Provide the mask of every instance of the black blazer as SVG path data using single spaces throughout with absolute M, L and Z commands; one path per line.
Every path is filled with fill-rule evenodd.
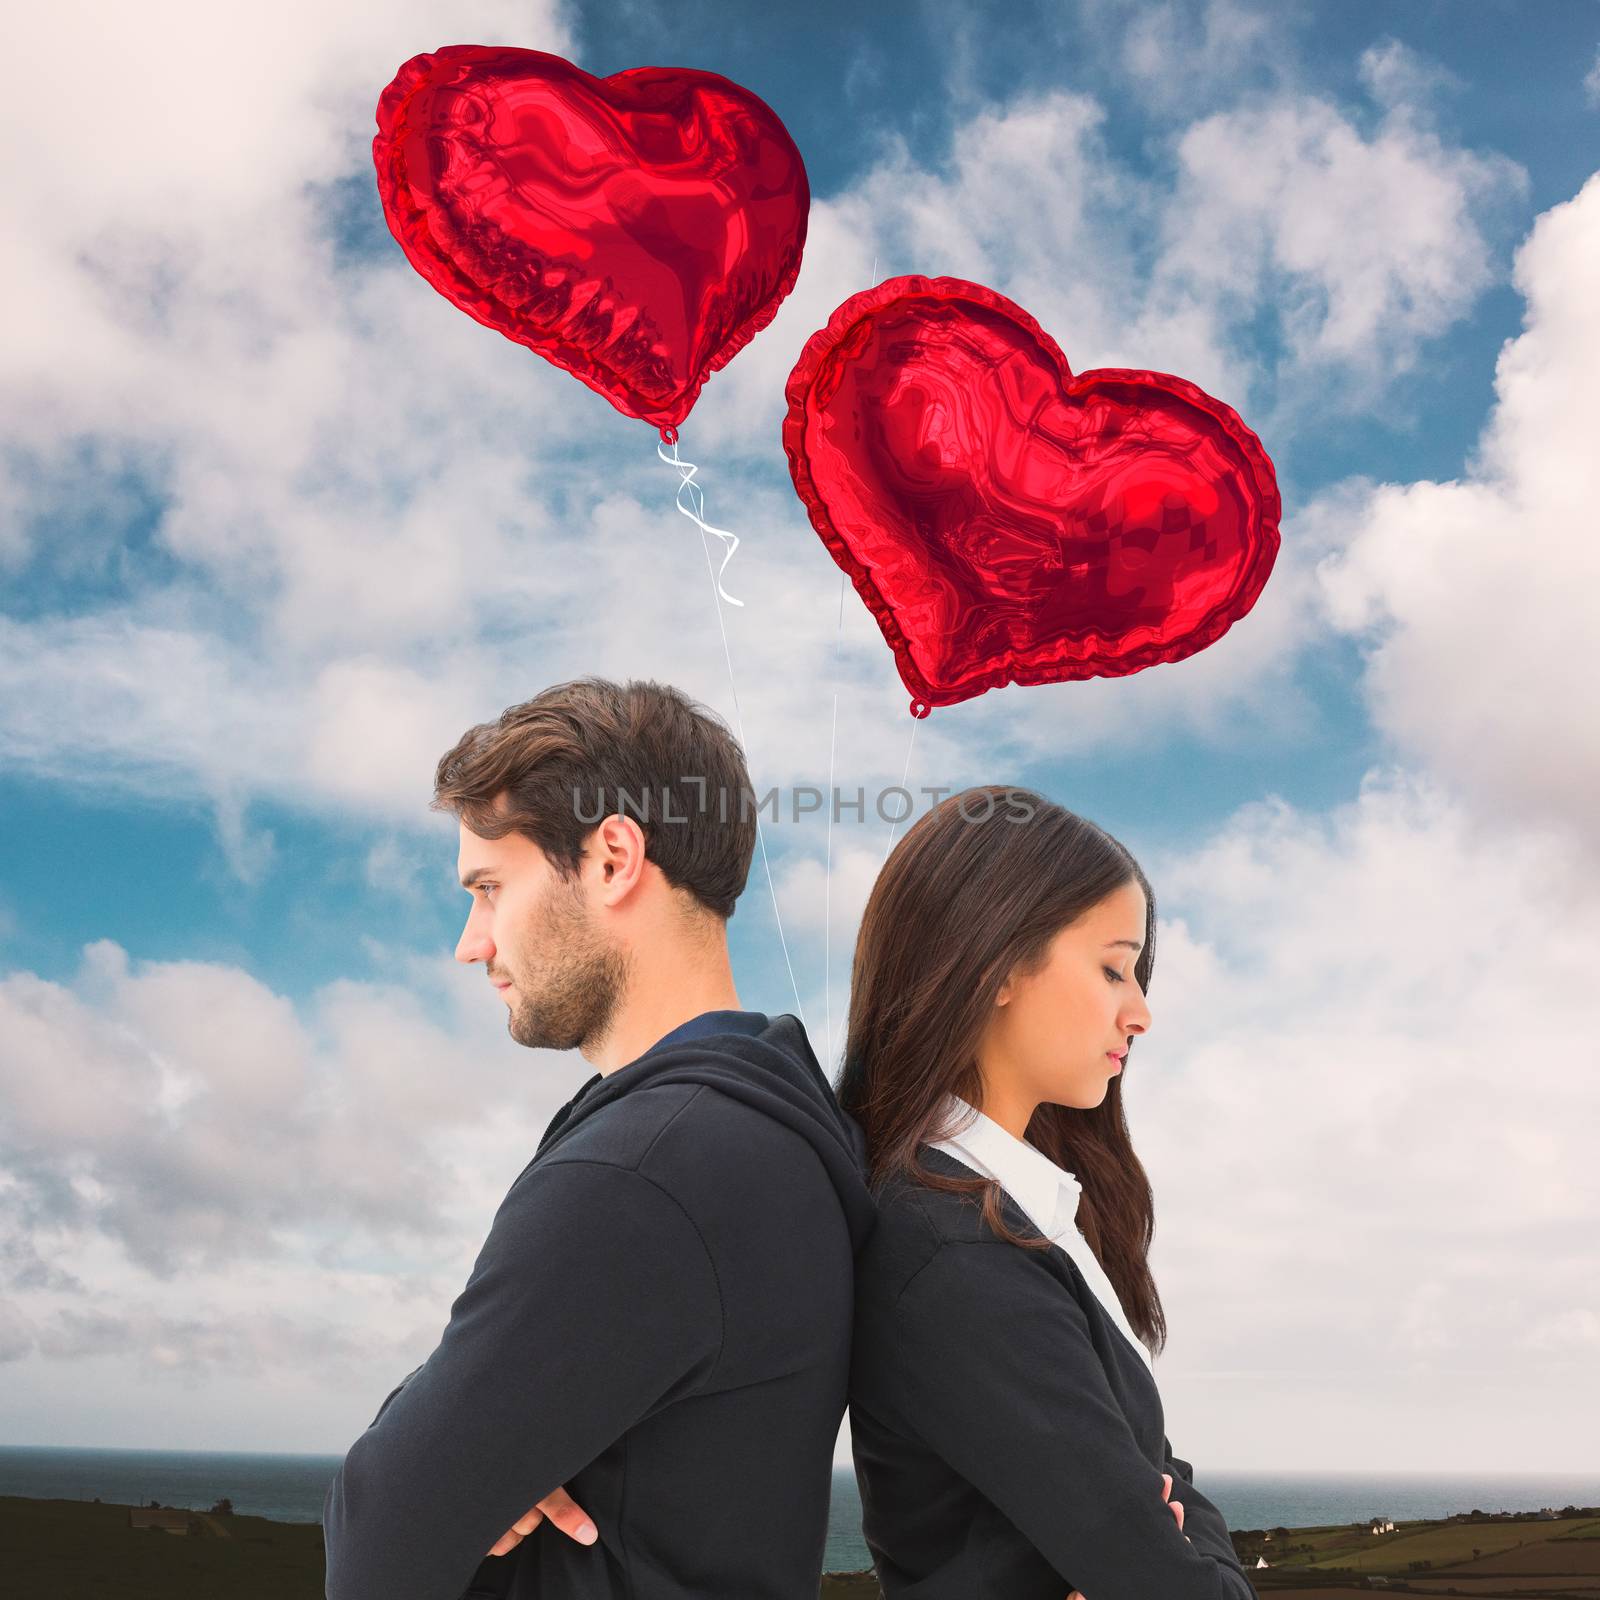
M 1154 1378 L 1064 1250 L 1032 1251 L 1009 1244 L 987 1228 L 977 1201 L 897 1177 L 880 1192 L 878 1226 L 859 1257 L 849 1405 L 854 1456 L 863 1505 L 863 1531 L 888 1600 L 1062 1600 L 1074 1586 L 1090 1600 L 1253 1600 L 1255 1593 L 1236 1557 L 1223 1516 L 1193 1484 L 1191 1464 L 1173 1455 Z M 969 1177 L 972 1171 L 947 1153 L 924 1146 L 918 1156 L 931 1171 Z M 1171 1498 L 1184 1503 L 1183 1530 L 1161 1495 L 1161 1473 L 1173 1473 Z M 1018 1231 L 1039 1232 L 1008 1195 L 1004 1215 Z

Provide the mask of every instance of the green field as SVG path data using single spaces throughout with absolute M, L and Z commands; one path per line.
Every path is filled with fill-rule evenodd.
M 194 1513 L 188 1534 L 130 1527 L 131 1506 L 0 1496 L 0 1593 L 41 1600 L 324 1600 L 324 1551 L 321 1525 L 277 1522 L 255 1516 Z M 871 1573 L 827 1576 L 820 1600 L 876 1600 L 881 1593 Z
M 57 1600 L 323 1600 L 323 1532 L 318 1524 L 285 1523 L 241 1514 L 189 1513 L 185 1535 L 130 1526 L 130 1506 L 0 1496 L 0 1536 L 5 1594 Z M 1290 1589 L 1305 1600 L 1378 1592 L 1470 1596 L 1488 1600 L 1600 1600 L 1600 1514 L 1564 1518 L 1403 1523 L 1381 1536 L 1348 1525 L 1235 1535 L 1251 1583 L 1263 1594 Z M 877 1600 L 881 1593 L 872 1573 L 827 1575 L 818 1600 Z M 1270 1563 L 1264 1570 L 1253 1565 L 1259 1553 Z
M 130 1507 L 104 1503 L 0 1497 L 0 1550 L 5 1551 L 3 1589 L 7 1595 L 57 1600 L 308 1600 L 323 1600 L 323 1543 L 321 1525 L 282 1523 L 245 1515 L 222 1517 L 195 1513 L 200 1531 L 183 1536 L 130 1527 Z
M 1502 1520 L 1397 1522 L 1394 1531 L 1376 1535 L 1352 1525 L 1285 1530 L 1270 1540 L 1259 1534 L 1234 1534 L 1251 1582 L 1263 1593 L 1291 1589 L 1306 1598 L 1377 1592 L 1470 1596 L 1491 1600 L 1600 1600 L 1600 1517 L 1588 1509 L 1582 1514 L 1548 1521 L 1526 1516 Z M 1254 1567 L 1257 1554 L 1269 1561 L 1266 1570 Z

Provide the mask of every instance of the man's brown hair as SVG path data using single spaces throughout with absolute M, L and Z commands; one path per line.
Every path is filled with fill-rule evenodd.
M 495 722 L 473 726 L 439 761 L 431 809 L 451 811 L 481 838 L 499 839 L 515 830 L 537 844 L 566 878 L 577 874 L 584 842 L 601 819 L 618 813 L 634 817 L 644 836 L 647 856 L 673 886 L 687 891 L 705 908 L 727 921 L 746 882 L 756 840 L 755 802 L 742 749 L 724 722 L 674 687 L 648 680 L 621 683 L 590 676 L 550 686 L 532 699 L 506 709 Z M 493 803 L 504 792 L 503 810 Z

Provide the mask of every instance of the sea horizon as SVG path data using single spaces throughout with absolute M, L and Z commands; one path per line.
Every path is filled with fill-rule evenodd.
M 5 1446 L 0 1446 L 0 1494 L 39 1499 L 73 1499 L 144 1505 L 151 1501 L 203 1510 L 226 1496 L 238 1512 L 279 1521 L 319 1523 L 326 1490 L 343 1458 L 342 1454 L 163 1450 L 115 1447 Z M 1327 1526 L 1384 1517 L 1396 1520 L 1438 1519 L 1472 1511 L 1514 1513 L 1600 1504 L 1600 1474 L 1485 1472 L 1321 1472 L 1303 1469 L 1268 1472 L 1220 1469 L 1196 1474 L 1197 1486 L 1218 1505 L 1231 1529 Z M 860 1531 L 860 1502 L 852 1467 L 835 1466 L 824 1570 L 838 1572 L 865 1570 L 872 1562 Z

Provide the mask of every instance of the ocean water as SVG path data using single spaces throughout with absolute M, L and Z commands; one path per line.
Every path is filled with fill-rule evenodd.
M 226 1495 L 238 1512 L 287 1521 L 316 1522 L 341 1456 L 0 1446 L 0 1495 L 165 1504 L 205 1509 Z M 1382 1515 L 1397 1520 L 1443 1516 L 1476 1509 L 1488 1512 L 1600 1505 L 1600 1474 L 1395 1474 L 1257 1473 L 1217 1471 L 1199 1476 L 1198 1484 L 1236 1529 L 1347 1523 Z M 853 1471 L 836 1468 L 825 1567 L 832 1571 L 863 1570 L 872 1563 L 860 1533 L 860 1505 Z

